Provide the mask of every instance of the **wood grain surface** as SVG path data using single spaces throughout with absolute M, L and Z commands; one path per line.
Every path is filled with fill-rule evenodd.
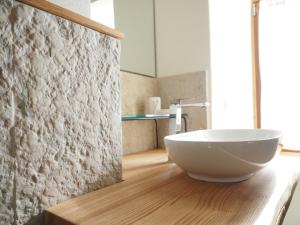
M 203 182 L 191 179 L 175 164 L 167 162 L 167 154 L 163 151 L 156 150 L 127 156 L 123 159 L 124 175 L 124 181 L 115 185 L 69 200 L 47 210 L 45 214 L 46 225 L 67 225 L 71 224 L 84 225 L 95 225 L 99 224 L 110 225 L 134 224 L 139 225 L 201 224 L 210 225 L 247 225 L 251 224 L 262 225 L 277 224 L 284 205 L 288 202 L 299 175 L 298 160 L 288 157 L 279 157 L 274 162 L 247 181 L 228 184 Z
M 44 11 L 63 18 L 71 21 L 91 29 L 101 33 L 106 34 L 113 37 L 118 39 L 122 39 L 124 38 L 124 34 L 118 31 L 99 23 L 86 17 L 67 9 L 52 3 L 45 0 L 16 0 L 18 1 Z

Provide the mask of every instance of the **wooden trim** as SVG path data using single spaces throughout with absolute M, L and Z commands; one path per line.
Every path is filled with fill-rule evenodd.
M 292 153 L 296 155 L 299 155 L 300 157 L 300 150 L 294 150 L 283 148 L 281 151 L 281 152 L 286 153 Z
M 254 124 L 255 128 L 261 128 L 261 81 L 260 70 L 259 49 L 259 6 L 260 1 L 258 0 L 252 0 L 251 9 L 251 14 L 252 44 L 252 62 L 253 84 L 253 88 L 254 110 Z M 253 6 L 254 4 L 256 9 L 255 11 L 255 15 L 253 15 Z
M 110 36 L 118 39 L 122 39 L 124 38 L 124 34 L 118 31 L 106 26 L 99 23 L 81 15 L 70 10 L 64 8 L 52 3 L 45 0 L 16 0 L 22 3 L 26 4 L 44 11 L 49 13 L 60 17 L 71 21 L 78 24 L 96 31 Z

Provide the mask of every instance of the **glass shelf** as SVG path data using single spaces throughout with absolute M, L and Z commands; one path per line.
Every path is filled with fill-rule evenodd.
M 165 119 L 176 118 L 176 114 L 166 114 L 162 115 L 144 114 L 128 114 L 126 115 L 122 115 L 122 121 L 133 120 L 148 120 Z M 182 117 L 186 117 L 188 115 L 186 114 L 182 114 Z

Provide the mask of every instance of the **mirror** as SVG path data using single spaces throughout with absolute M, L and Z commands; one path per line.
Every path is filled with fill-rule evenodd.
M 121 61 L 121 70 L 128 72 L 147 76 L 156 77 L 156 64 L 155 41 L 155 28 L 154 5 L 154 0 L 95 0 L 91 2 L 91 18 L 103 24 L 114 28 L 121 31 L 125 34 L 125 38 L 122 40 Z
M 130 72 L 151 76 L 155 76 L 156 72 L 155 65 L 155 44 L 154 21 L 154 5 L 153 0 L 114 0 L 115 20 L 115 26 L 117 30 L 120 30 L 125 33 L 126 37 L 122 43 L 121 62 L 121 69 L 125 71 Z

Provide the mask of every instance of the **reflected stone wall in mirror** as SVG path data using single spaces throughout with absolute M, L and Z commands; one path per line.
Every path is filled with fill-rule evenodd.
M 154 13 L 154 5 L 153 0 L 114 0 L 115 26 L 116 29 L 121 31 L 125 34 L 125 38 L 122 40 L 121 63 L 121 70 L 125 71 L 154 77 L 156 76 L 155 53 L 155 36 Z

